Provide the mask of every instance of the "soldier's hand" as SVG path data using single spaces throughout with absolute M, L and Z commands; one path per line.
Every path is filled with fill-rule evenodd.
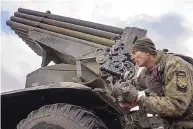
M 138 96 L 138 90 L 135 88 L 137 87 L 135 87 L 131 84 L 127 82 L 125 82 L 121 84 L 120 89 L 122 93 L 123 100 L 130 104 L 135 104 L 137 100 Z
M 112 87 L 111 95 L 115 97 L 116 99 L 118 96 L 122 96 L 122 93 L 120 89 L 120 86 L 116 86 Z

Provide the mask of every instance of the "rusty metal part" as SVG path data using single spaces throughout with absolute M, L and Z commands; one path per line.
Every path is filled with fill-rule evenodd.
M 105 38 L 112 39 L 112 37 L 114 37 L 118 35 L 110 32 L 108 32 L 104 31 L 95 29 L 82 26 L 69 23 L 58 21 L 50 19 L 40 17 L 26 14 L 18 12 L 16 12 L 15 11 L 14 16 L 22 18 L 29 20 L 30 20 L 43 23 L 50 25 L 51 25 L 64 28 L 80 32 L 83 32 L 84 33 L 93 35 Z
M 61 34 L 60 34 L 53 32 L 38 28 L 33 28 L 34 30 L 50 35 L 58 37 L 63 39 L 72 41 L 76 42 L 90 46 L 97 48 L 103 48 L 106 46 L 98 44 L 84 40 L 68 36 Z M 15 31 L 15 30 L 23 33 L 28 33 L 28 32 L 31 28 L 31 26 L 25 25 L 11 21 L 7 21 L 7 25 L 11 27 L 11 29 Z
M 70 36 L 81 39 L 89 41 L 103 45 L 107 46 L 111 46 L 115 44 L 116 43 L 112 40 L 108 40 L 110 39 L 103 38 L 96 36 L 91 35 L 80 32 L 75 31 L 71 30 L 58 27 L 54 26 L 41 23 L 35 22 L 28 20 L 16 17 L 13 17 L 13 15 L 10 19 L 15 22 L 18 22 L 26 25 L 33 26 L 30 28 L 28 26 L 28 30 L 31 29 L 33 29 L 32 27 L 37 28 L 37 27 L 43 29 L 51 31 L 62 34 Z M 12 25 L 14 26 L 14 22 Z M 21 26 L 23 25 L 19 25 Z M 22 27 L 18 27 L 20 28 Z M 8 22 L 9 24 L 9 21 Z
M 18 12 L 25 13 L 31 15 L 42 17 L 44 17 L 55 20 L 60 21 L 61 21 L 74 24 L 77 25 L 79 25 L 92 28 L 105 31 L 110 32 L 112 32 L 118 34 L 122 34 L 124 30 L 125 29 L 120 28 L 107 25 L 105 25 L 97 23 L 81 20 L 73 18 L 66 17 L 52 14 L 48 13 L 45 13 L 37 11 L 21 8 L 20 9 L 19 7 Z

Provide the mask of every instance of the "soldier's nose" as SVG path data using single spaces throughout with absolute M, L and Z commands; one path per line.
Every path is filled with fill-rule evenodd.
M 134 60 L 134 57 L 131 53 L 131 60 Z

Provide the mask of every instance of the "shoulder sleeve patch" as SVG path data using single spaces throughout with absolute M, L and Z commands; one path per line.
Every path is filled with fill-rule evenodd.
M 186 72 L 184 71 L 177 71 L 176 74 L 177 80 L 176 84 L 177 82 L 177 90 L 182 92 L 186 92 L 187 87 L 187 83 Z

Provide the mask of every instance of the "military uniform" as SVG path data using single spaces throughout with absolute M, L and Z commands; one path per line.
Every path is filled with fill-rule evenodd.
M 156 68 L 154 69 L 149 70 L 151 69 L 144 68 L 138 77 L 132 80 L 130 80 L 130 83 L 137 87 L 139 89 L 148 89 L 148 93 L 147 96 L 144 96 L 140 97 L 140 99 L 139 106 L 143 108 L 147 113 L 156 114 L 163 117 L 173 117 L 177 118 L 179 117 L 185 119 L 193 119 L 193 68 L 192 64 L 189 63 L 179 57 L 175 56 L 171 54 L 167 54 L 161 51 L 158 51 L 157 53 L 156 60 L 156 64 L 155 62 Z
M 193 128 L 193 124 L 188 124 L 193 122 L 193 64 L 189 63 L 182 58 L 173 54 L 170 54 L 162 51 L 156 50 L 155 45 L 151 39 L 147 37 L 142 37 L 144 38 L 137 39 L 135 43 L 133 44 L 131 57 L 134 61 L 139 59 L 143 59 L 147 61 L 147 59 L 142 56 L 138 53 L 136 54 L 137 50 L 145 53 L 148 55 L 146 56 L 151 55 L 156 61 L 152 66 L 147 66 L 153 69 L 147 68 L 146 64 L 140 64 L 145 67 L 139 75 L 139 76 L 127 82 L 122 83 L 119 88 L 114 87 L 112 94 L 114 97 L 121 96 L 122 103 L 135 104 L 137 102 L 141 110 L 145 111 L 147 113 L 154 114 L 158 115 L 168 121 L 171 128 L 181 127 L 189 128 Z M 146 96 L 138 97 L 138 90 L 146 90 Z M 176 124 L 178 126 L 172 126 Z M 148 60 L 149 61 L 153 60 Z

